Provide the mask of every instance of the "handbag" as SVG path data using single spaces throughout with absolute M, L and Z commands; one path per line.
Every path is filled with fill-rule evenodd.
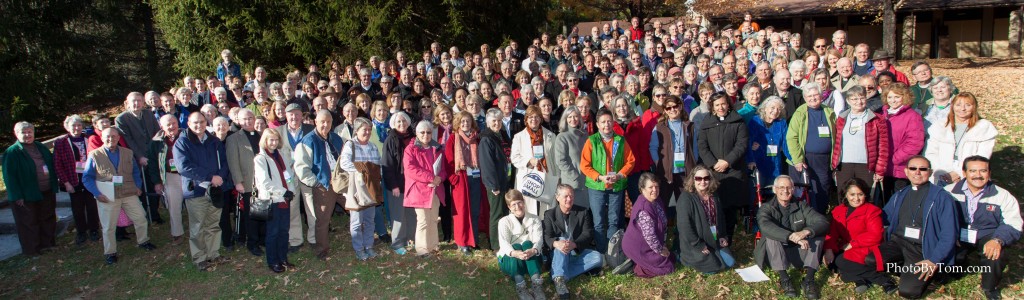
M 272 201 L 271 199 L 262 199 L 258 197 L 259 192 L 254 179 L 253 184 L 253 191 L 249 209 L 249 218 L 259 221 L 268 221 L 270 218 L 270 209 Z M 270 169 L 269 162 L 264 161 L 267 165 L 268 178 L 273 178 Z M 239 195 L 240 199 L 242 196 L 240 193 Z
M 345 208 L 350 211 L 353 210 L 357 211 L 383 204 L 383 192 L 380 185 L 380 178 L 378 175 L 375 180 L 371 174 L 380 174 L 380 166 L 369 162 L 361 162 L 356 165 L 360 172 L 350 172 L 350 180 L 347 194 L 345 194 L 346 200 Z
M 547 185 L 557 182 L 557 180 L 548 180 L 546 177 L 547 173 L 533 169 L 527 169 L 525 175 L 519 178 L 516 182 L 516 189 L 520 191 L 524 196 L 534 198 L 549 204 L 554 203 L 550 200 L 554 198 L 547 194 L 553 194 L 554 188 L 548 188 Z
M 347 194 L 349 189 L 349 185 L 351 180 L 351 177 L 349 173 L 343 170 L 340 166 L 340 164 L 342 157 L 341 153 L 339 152 L 334 170 L 332 170 L 331 179 L 331 188 L 335 194 Z M 353 155 L 352 159 L 354 159 L 355 152 L 354 144 L 352 144 Z

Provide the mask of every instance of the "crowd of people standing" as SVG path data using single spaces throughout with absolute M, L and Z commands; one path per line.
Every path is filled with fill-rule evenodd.
M 849 42 L 841 29 L 805 48 L 800 34 L 760 27 L 749 14 L 736 29 L 716 29 L 686 22 L 642 24 L 634 17 L 626 30 L 615 21 L 593 28 L 590 33 L 543 34 L 525 48 L 513 40 L 493 49 L 486 43 L 475 53 L 433 43 L 418 60 L 399 50 L 391 60 L 375 56 L 346 65 L 336 60 L 289 73 L 274 83 L 263 66 L 244 76 L 229 49 L 208 77 L 187 77 L 170 91 L 130 92 L 118 117 L 91 115 L 91 131 L 82 115 L 70 115 L 62 122 L 67 133 L 55 139 L 52 151 L 35 139 L 33 123 L 19 122 L 13 130 L 18 139 L 4 155 L 3 171 L 24 254 L 36 255 L 54 247 L 55 192 L 71 195 L 78 244 L 102 239 L 106 264 L 118 262 L 117 241 L 126 227 L 133 226 L 138 248 L 153 250 L 148 224 L 170 222 L 171 245 L 188 242 L 191 260 L 200 271 L 230 260 L 220 252 L 243 245 L 276 273 L 296 268 L 287 255 L 308 246 L 320 260 L 339 253 L 331 250 L 331 217 L 347 213 L 354 257 L 362 261 L 379 259 L 374 244 L 386 244 L 395 255 L 434 255 L 444 241 L 468 256 L 478 249 L 492 249 L 501 270 L 512 278 L 519 299 L 545 299 L 543 270 L 549 269 L 558 296 L 567 299 L 569 279 L 606 268 L 654 278 L 687 266 L 708 275 L 734 267 L 739 254 L 778 274 L 780 291 L 791 297 L 799 294 L 786 270 L 791 267 L 803 269 L 802 293 L 811 300 L 821 295 L 814 276 L 822 265 L 834 265 L 859 294 L 876 285 L 907 298 L 921 298 L 928 285 L 943 277 L 940 266 L 975 264 L 992 268 L 981 275 L 984 296 L 996 300 L 1006 258 L 1001 249 L 1020 239 L 1022 222 L 1017 199 L 991 181 L 990 162 L 998 130 L 978 114 L 979 99 L 968 91 L 959 91 L 949 77 L 935 76 L 927 62 L 914 62 L 911 77 L 897 70 L 889 51 Z M 754 253 L 736 253 L 731 249 L 739 227 L 758 232 Z M 884 263 L 919 266 L 919 271 L 901 273 L 883 269 Z M 617 250 L 629 258 L 626 262 L 609 262 Z

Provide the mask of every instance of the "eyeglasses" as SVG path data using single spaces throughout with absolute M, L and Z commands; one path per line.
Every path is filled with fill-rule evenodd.
M 656 94 L 653 96 L 658 97 L 663 97 L 667 95 L 663 93 L 659 94 Z
M 926 172 L 930 170 L 930 168 L 928 167 L 906 167 L 911 171 L 917 171 Z
M 814 48 L 824 48 L 827 46 L 823 45 L 814 45 Z
M 698 182 L 703 181 L 710 181 L 711 177 L 712 176 L 696 176 L 695 175 L 694 180 Z
M 665 106 L 665 110 L 676 110 L 680 108 L 682 106 L 677 105 L 673 105 L 671 106 Z
M 732 37 L 742 37 L 742 35 L 735 35 Z
M 868 90 L 875 89 L 877 88 L 874 86 L 864 86 L 863 88 Z
M 318 89 L 323 90 L 329 87 L 327 86 L 319 86 Z

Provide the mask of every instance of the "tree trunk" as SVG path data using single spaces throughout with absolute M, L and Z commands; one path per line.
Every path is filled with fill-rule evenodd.
M 883 18 L 883 35 L 882 48 L 889 52 L 889 53 L 896 54 L 895 50 L 896 46 L 896 15 L 893 0 L 882 0 Z
M 162 82 L 159 69 L 159 60 L 156 45 L 156 41 L 152 7 L 145 1 L 139 1 L 136 8 L 139 19 L 138 21 L 143 23 L 144 31 L 146 60 L 150 83 L 152 90 L 160 90 L 160 82 Z

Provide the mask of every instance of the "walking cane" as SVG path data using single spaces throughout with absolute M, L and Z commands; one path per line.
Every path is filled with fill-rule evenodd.
M 236 193 L 238 195 L 236 199 L 236 210 L 234 218 L 235 218 L 235 226 L 233 234 L 233 239 L 237 241 L 240 237 L 239 231 L 240 229 L 240 213 L 242 209 L 243 201 L 243 195 Z
M 150 211 L 152 208 L 152 204 L 149 200 L 149 193 L 145 173 L 140 171 L 141 176 L 142 180 L 143 191 L 144 191 L 142 200 L 144 204 L 144 208 L 146 216 L 147 224 L 152 223 L 152 219 Z
M 802 180 L 803 178 L 804 187 L 803 196 L 807 205 L 811 206 L 811 199 L 810 195 L 811 185 L 808 178 L 808 173 L 806 168 L 801 172 Z

